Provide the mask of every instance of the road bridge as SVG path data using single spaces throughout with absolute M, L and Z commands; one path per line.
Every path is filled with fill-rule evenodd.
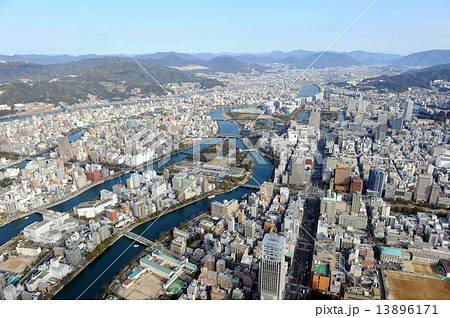
M 154 244 L 152 241 L 135 233 L 127 231 L 123 233 L 123 237 L 124 236 L 141 244 L 146 246 L 150 246 Z

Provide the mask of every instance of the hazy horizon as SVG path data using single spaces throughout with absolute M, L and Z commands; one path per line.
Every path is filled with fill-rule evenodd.
M 232 53 L 239 52 L 252 54 L 277 50 L 287 52 L 301 48 L 305 50 L 320 52 L 324 50 L 360 15 L 360 19 L 331 47 L 330 51 L 349 52 L 357 50 L 405 55 L 421 51 L 450 48 L 450 2 L 442 0 L 430 2 L 401 0 L 393 2 L 377 1 L 363 14 L 373 0 L 331 0 L 314 3 L 307 1 L 261 1 L 252 4 L 234 0 L 221 3 L 213 3 L 202 1 L 191 1 L 188 6 L 184 1 L 160 2 L 137 1 L 131 6 L 123 2 L 101 0 L 93 2 L 44 0 L 37 2 L 18 0 L 0 2 L 0 23 L 3 33 L 0 49 L 1 54 L 83 55 L 88 54 L 108 55 L 125 54 L 123 48 L 134 55 L 173 51 L 178 52 Z M 120 44 L 115 43 L 107 33 L 111 34 Z

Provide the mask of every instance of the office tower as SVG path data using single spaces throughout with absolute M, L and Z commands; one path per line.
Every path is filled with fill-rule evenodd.
M 226 268 L 226 264 L 225 260 L 221 259 L 219 259 L 216 263 L 216 271 L 220 273 L 223 273 L 224 272 Z
M 387 125 L 388 115 L 388 113 L 383 111 L 379 111 L 377 117 L 377 121 L 379 125 Z
M 285 287 L 286 266 L 287 266 L 284 260 L 284 237 L 280 236 L 275 236 L 270 234 L 266 234 L 263 239 L 262 246 L 262 256 L 260 264 L 259 279 L 260 296 L 262 300 L 279 300 L 283 299 Z
M 6 288 L 6 279 L 4 274 L 2 273 L 0 273 L 0 300 L 3 299 L 3 290 L 5 286 Z
M 17 300 L 17 298 L 18 294 L 14 285 L 7 285 L 3 290 L 4 298 L 7 300 Z
M 433 176 L 429 175 L 420 174 L 417 179 L 416 187 L 414 193 L 414 200 L 417 202 L 421 201 L 426 202 L 428 202 L 431 193 L 432 177 Z
M 76 266 L 81 263 L 82 259 L 81 250 L 77 247 L 71 249 L 66 251 L 66 259 L 69 264 L 73 266 Z
M 132 205 L 133 214 L 136 218 L 141 219 L 139 218 L 144 218 L 148 216 L 146 205 L 144 200 L 139 200 Z
M 60 157 L 61 157 L 64 159 L 68 159 L 69 157 L 69 139 L 66 137 L 59 137 L 57 140 L 58 153 Z
M 355 212 L 359 213 L 361 206 L 361 193 L 359 192 L 355 192 L 352 197 L 352 199 L 351 212 Z
M 350 178 L 351 168 L 349 164 L 338 164 L 335 171 L 335 178 L 334 182 L 336 191 L 337 190 L 344 191 L 349 191 L 350 187 Z
M 382 197 L 383 192 L 384 188 L 385 178 L 385 173 L 386 172 L 377 170 L 371 169 L 370 168 L 369 176 L 367 193 L 370 194 L 376 194 L 378 197 Z
M 356 192 L 358 192 L 362 193 L 363 191 L 363 183 L 364 183 L 362 179 L 358 176 L 352 176 L 351 179 L 350 193 L 352 194 Z
M 164 181 L 166 181 L 167 183 L 168 179 L 169 181 L 170 175 L 169 169 L 165 168 L 163 170 L 163 175 Z
M 395 118 L 394 120 L 393 118 L 392 125 L 392 129 L 395 130 L 399 130 L 403 129 L 403 118 Z
M 409 99 L 406 103 L 404 110 L 404 114 L 403 117 L 406 121 L 410 121 L 412 116 L 414 104 L 414 102 L 410 100 Z
M 256 225 L 254 221 L 250 220 L 246 220 L 244 223 L 245 237 L 251 238 L 255 235 Z
M 383 206 L 381 208 L 381 217 L 386 219 L 389 218 L 390 214 L 391 206 L 383 204 Z
M 231 216 L 228 220 L 228 226 L 227 228 L 230 233 L 234 232 L 235 230 L 235 220 L 233 216 Z
M 440 192 L 441 190 L 439 185 L 433 185 L 431 188 L 429 202 L 432 205 L 437 205 L 438 200 L 440 195 Z
M 291 163 L 291 172 L 289 178 L 289 183 L 291 184 L 300 185 L 305 184 L 309 184 L 311 180 L 311 174 L 313 162 L 312 158 L 298 157 L 293 157 Z
M 357 112 L 360 113 L 365 113 L 367 108 L 368 102 L 369 101 L 365 101 L 361 99 L 363 98 L 361 97 L 358 102 L 359 102 L 358 108 Z
M 215 257 L 212 255 L 209 254 L 205 256 L 204 261 L 204 266 L 210 271 L 215 271 Z
M 379 125 L 377 128 L 376 135 L 376 139 L 382 141 L 386 138 L 387 132 L 387 125 Z
M 321 113 L 319 108 L 313 108 L 310 113 L 309 116 L 309 125 L 314 127 L 317 130 L 321 129 L 320 128 L 320 113 Z
M 326 215 L 327 219 L 327 221 L 330 225 L 335 223 L 336 210 L 336 205 L 337 197 L 336 193 L 330 190 L 325 191 L 322 194 L 320 209 L 321 213 Z

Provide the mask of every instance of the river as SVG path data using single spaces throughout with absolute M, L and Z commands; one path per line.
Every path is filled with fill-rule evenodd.
M 110 283 L 115 275 L 135 256 L 143 250 L 143 246 L 127 248 L 134 242 L 126 238 L 122 237 L 91 263 L 75 278 L 56 295 L 53 299 L 65 299 L 69 300 L 78 299 L 96 299 L 101 295 L 106 285 Z M 165 231 L 179 225 L 197 215 L 201 211 L 208 210 L 211 200 L 206 198 L 162 216 L 152 225 L 153 220 L 140 225 L 132 231 L 152 240 L 158 238 L 161 232 Z M 248 184 L 259 184 L 267 180 L 271 175 L 274 167 L 271 161 L 257 154 L 252 152 L 252 154 L 255 158 L 255 166 L 254 179 L 250 180 Z M 86 192 L 90 192 L 82 199 L 80 194 L 79 200 L 70 200 L 53 208 L 54 210 L 63 211 L 71 208 L 78 202 L 84 201 L 97 195 L 102 188 L 110 189 L 112 185 L 117 183 L 116 178 L 91 189 Z M 255 192 L 255 190 L 242 188 L 238 188 L 230 192 L 218 195 L 213 199 L 221 201 L 227 199 L 241 199 L 244 194 Z M 228 134 L 239 134 L 239 128 L 233 123 L 229 121 L 219 121 L 223 133 Z M 161 167 L 170 162 L 180 160 L 187 156 L 186 154 L 179 154 L 165 160 L 164 165 L 157 163 L 148 166 L 148 169 L 156 169 Z M 224 119 L 222 113 L 230 110 L 226 108 L 210 114 L 213 119 Z M 244 149 L 248 148 L 239 140 L 236 140 L 236 145 Z M 199 146 L 201 148 L 205 147 L 212 142 Z M 196 152 L 200 148 L 195 147 Z M 125 175 L 122 180 L 124 181 Z

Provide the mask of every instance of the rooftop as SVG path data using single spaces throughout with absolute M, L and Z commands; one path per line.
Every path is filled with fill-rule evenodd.
M 397 249 L 398 248 L 394 248 L 382 246 L 380 247 L 382 255 L 383 254 L 386 254 L 399 257 L 403 257 L 402 256 L 401 250 Z

